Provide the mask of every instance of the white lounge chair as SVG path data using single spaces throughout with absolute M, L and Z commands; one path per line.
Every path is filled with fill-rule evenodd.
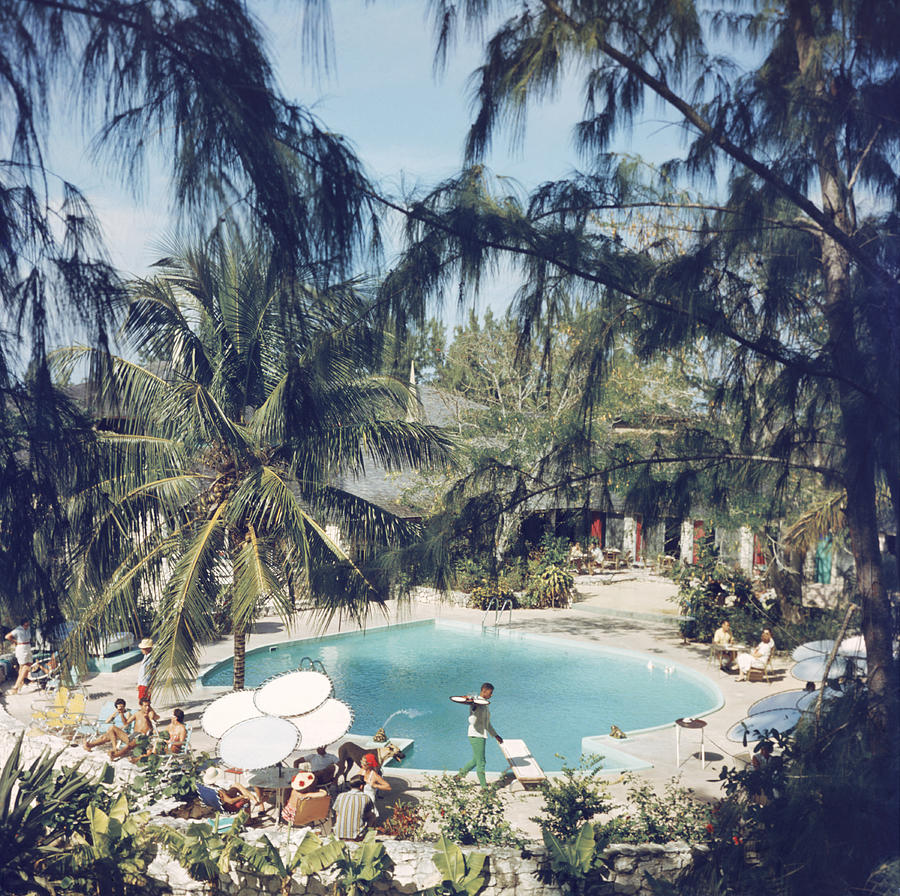
M 504 739 L 500 747 L 510 766 L 516 778 L 525 788 L 538 785 L 547 778 L 545 774 L 523 740 L 511 739 Z

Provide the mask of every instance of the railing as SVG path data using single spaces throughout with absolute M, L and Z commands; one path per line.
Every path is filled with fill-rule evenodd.
M 494 621 L 491 627 L 496 629 L 499 625 L 500 618 L 504 612 L 508 611 L 508 625 L 512 620 L 512 610 L 513 608 L 511 599 L 505 599 L 501 605 L 496 597 L 489 601 L 481 621 L 482 629 L 486 628 L 486 618 L 493 609 L 494 615 Z

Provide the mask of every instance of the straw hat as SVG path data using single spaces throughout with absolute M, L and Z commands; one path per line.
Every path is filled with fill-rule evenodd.
M 202 780 L 205 785 L 212 786 L 222 785 L 227 783 L 225 771 L 215 766 L 211 766 L 204 771 Z
M 140 650 L 147 649 L 152 649 L 154 645 L 153 639 L 149 638 L 145 638 L 140 641 L 138 646 Z
M 291 782 L 291 788 L 296 791 L 301 792 L 309 788 L 315 780 L 315 776 L 314 773 L 307 771 L 299 771 L 293 778 Z

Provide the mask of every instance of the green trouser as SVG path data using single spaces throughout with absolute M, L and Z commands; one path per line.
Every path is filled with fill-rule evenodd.
M 486 737 L 469 736 L 469 741 L 471 745 L 473 755 L 471 760 L 459 770 L 459 775 L 463 776 L 467 774 L 474 768 L 481 787 L 486 787 L 485 766 L 486 762 L 485 758 L 486 742 Z

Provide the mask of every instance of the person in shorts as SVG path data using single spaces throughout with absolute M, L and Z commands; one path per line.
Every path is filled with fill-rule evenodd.
M 27 679 L 33 663 L 32 644 L 32 636 L 29 619 L 23 619 L 18 626 L 4 637 L 15 645 L 15 654 L 19 669 L 17 681 L 10 693 L 18 694 Z

